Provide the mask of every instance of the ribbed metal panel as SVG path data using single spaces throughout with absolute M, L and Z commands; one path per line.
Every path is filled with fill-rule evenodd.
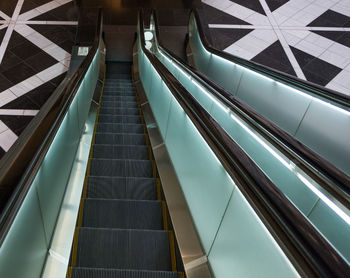
M 90 176 L 88 179 L 87 188 L 87 197 L 90 198 L 118 199 L 126 199 L 149 200 L 155 200 L 157 197 L 156 183 L 155 179 L 151 178 L 141 178 L 101 177 Z
M 114 159 L 134 159 L 147 160 L 149 157 L 149 152 L 147 147 L 145 146 L 123 145 L 95 145 L 93 151 L 93 158 Z
M 156 271 L 128 270 L 117 270 L 107 269 L 87 268 L 74 268 L 72 272 L 72 278 L 178 278 L 178 274 L 175 272 Z
M 96 133 L 95 138 L 95 144 L 100 144 L 121 145 L 144 145 L 146 144 L 146 140 L 144 134 L 140 132 L 138 134 L 128 133 L 130 134 L 116 133 L 110 133 L 104 132 L 106 133 Z M 143 127 L 142 130 L 143 132 Z
M 99 123 L 97 126 L 97 132 L 102 133 L 143 133 L 144 131 L 144 129 L 142 124 L 115 124 L 109 123 L 103 124 L 105 123 Z
M 107 176 L 114 177 L 112 176 L 125 177 L 153 177 L 152 162 L 147 160 L 133 160 L 111 159 L 92 159 L 90 166 L 90 174 L 96 176 Z
M 136 229 L 157 230 L 162 230 L 162 206 L 160 201 L 120 200 L 94 199 L 87 198 L 84 203 L 83 226 L 87 227 L 106 228 Z
M 78 240 L 77 257 L 76 266 L 82 267 L 105 268 L 128 269 L 154 270 L 171 271 L 171 266 L 169 243 L 169 237 L 168 232 L 164 231 L 138 230 L 134 230 L 91 228 L 84 227 L 79 229 Z

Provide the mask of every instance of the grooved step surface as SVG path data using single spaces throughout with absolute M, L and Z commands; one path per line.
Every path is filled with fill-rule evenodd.
M 95 145 L 93 151 L 93 158 L 110 159 L 136 159 L 145 160 L 149 159 L 149 152 L 147 146 L 142 146 L 134 145 L 136 146 L 120 145 Z
M 145 145 L 146 141 L 145 137 L 143 133 L 143 126 L 142 128 L 142 134 L 140 134 L 141 132 L 137 134 L 133 134 L 131 133 L 127 134 L 119 133 L 110 133 L 106 132 L 102 133 L 96 133 L 95 136 L 95 144 L 101 144 L 122 145 Z
M 122 199 L 149 200 L 155 200 L 157 197 L 156 181 L 152 178 L 137 178 L 105 177 L 101 177 L 89 176 L 87 186 L 87 198 Z
M 124 96 L 112 95 L 106 95 L 105 97 L 104 95 L 102 99 L 105 101 L 125 101 L 136 102 L 136 97 L 134 96 L 122 95 Z
M 154 177 L 154 165 L 150 158 L 150 151 L 145 133 L 145 128 L 141 120 L 140 113 L 129 74 L 121 74 L 126 71 L 127 65 L 113 63 L 110 67 L 118 72 L 114 74 L 107 69 L 108 78 L 105 83 L 90 162 L 90 170 L 86 185 L 81 214 L 82 218 L 81 226 L 78 230 L 78 238 L 76 252 L 76 264 L 72 269 L 72 278 L 173 278 L 178 277 L 178 273 L 171 271 L 171 263 L 169 233 L 163 230 L 163 211 L 162 202 L 157 199 L 157 181 Z
M 81 267 L 131 269 L 171 271 L 171 266 L 169 240 L 168 232 L 164 231 L 136 230 L 108 229 L 80 228 L 78 236 L 77 261 L 76 266 Z
M 119 88 L 112 87 L 108 88 L 107 86 L 107 88 L 103 90 L 103 94 L 104 98 L 106 96 L 134 96 L 134 90 L 131 88 L 125 88 L 127 87 Z
M 107 269 L 87 268 L 73 268 L 72 273 L 72 278 L 178 278 L 178 274 L 175 272 L 163 271 L 159 271 L 125 270 Z
M 104 91 L 104 97 L 115 96 L 134 96 L 134 93 L 132 89 L 128 90 L 122 89 L 117 90 L 115 89 L 111 90 L 113 89 L 106 89 L 106 91 Z
M 136 124 L 141 124 L 141 120 L 139 116 L 138 115 L 132 116 L 134 115 L 103 115 L 103 114 L 99 116 L 99 121 L 100 121 L 104 123 L 119 123 Z
M 90 174 L 96 176 L 109 176 L 114 177 L 112 176 L 127 177 L 153 177 L 152 161 L 146 160 L 130 160 L 108 159 L 91 159 L 90 170 Z
M 123 124 L 105 123 L 99 123 L 97 126 L 97 132 L 102 133 L 100 132 L 107 133 L 139 133 L 143 134 L 144 132 L 144 128 L 142 124 Z
M 100 112 L 100 116 L 103 115 L 130 115 L 139 116 L 139 110 L 136 108 L 123 108 L 105 107 L 101 107 Z
M 136 102 L 124 101 L 106 101 L 102 99 L 102 104 L 104 107 L 108 107 L 125 108 L 136 108 L 138 107 Z
M 85 227 L 108 228 L 134 229 L 155 230 L 162 230 L 162 206 L 160 201 L 120 200 L 92 199 L 87 198 L 84 203 L 83 226 Z

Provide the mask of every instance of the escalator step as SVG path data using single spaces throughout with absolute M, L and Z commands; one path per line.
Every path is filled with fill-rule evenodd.
M 133 90 L 134 87 L 133 86 L 131 83 L 105 83 L 104 88 L 104 89 L 108 91 L 110 90 L 114 90 L 119 89 L 117 90 L 124 89 Z
M 129 269 L 150 270 L 171 271 L 171 266 L 169 240 L 169 234 L 165 231 L 141 230 L 110 229 L 92 228 L 84 228 L 79 228 L 76 266 L 81 267 L 87 267 Z
M 108 75 L 106 80 L 108 81 L 109 80 L 113 80 L 120 79 L 127 80 L 125 79 L 131 80 L 131 78 L 130 73 L 114 73 L 107 69 Z
M 94 145 L 92 157 L 94 158 L 111 159 L 136 159 L 145 160 L 149 159 L 149 152 L 147 147 L 145 146 L 139 146 L 117 145 Z
M 123 108 L 105 107 L 101 107 L 100 111 L 100 115 L 139 115 L 139 110 L 136 108 Z
M 136 115 L 137 116 L 119 115 L 115 115 L 117 116 L 111 115 L 100 115 L 99 118 L 99 123 L 126 123 L 135 124 L 139 124 L 141 123 L 141 119 L 140 116 Z
M 156 271 L 134 270 L 124 270 L 96 268 L 72 268 L 72 278 L 178 278 L 178 274 L 176 272 L 164 271 Z
M 134 89 L 126 89 L 128 90 L 124 89 L 117 89 L 119 90 L 114 89 L 112 90 L 104 91 L 103 95 L 104 97 L 107 96 L 135 96 L 135 94 L 133 90 Z
M 90 174 L 96 176 L 107 176 L 114 177 L 112 176 L 127 177 L 153 177 L 152 161 L 146 160 L 130 160 L 108 159 L 91 159 L 90 170 Z
M 125 87 L 132 88 L 132 86 L 133 86 L 131 81 L 109 81 L 105 83 L 105 87 L 109 88 L 112 87 Z
M 140 131 L 138 134 L 129 132 L 128 134 L 122 133 L 96 133 L 95 136 L 95 144 L 122 145 L 145 145 L 146 143 L 146 139 L 144 134 L 143 133 L 143 129 L 142 127 L 142 131 L 138 130 L 136 131 Z
M 135 96 L 135 94 L 134 90 L 130 88 L 131 89 L 117 89 L 113 87 L 111 87 L 104 90 L 103 96 Z
M 130 78 L 118 78 L 114 79 L 106 79 L 106 83 L 105 81 L 106 84 L 113 83 L 125 83 L 132 84 L 132 79 Z
M 101 106 L 104 107 L 110 107 L 127 108 L 138 108 L 137 103 L 135 100 L 134 102 L 128 101 L 106 101 L 102 100 L 102 102 Z
M 141 124 L 122 124 L 104 123 L 98 123 L 97 128 L 97 132 L 102 133 L 122 133 L 143 134 L 144 132 L 144 126 Z
M 133 96 L 122 96 L 114 95 L 116 96 L 107 95 L 105 96 L 103 96 L 103 100 L 106 101 L 132 101 L 130 102 L 136 101 L 136 99 L 135 95 Z
M 91 199 L 87 198 L 84 203 L 83 223 L 83 227 L 106 228 L 133 229 L 154 230 L 162 230 L 162 206 L 160 201 L 120 200 L 96 199 Z
M 89 176 L 87 184 L 87 198 L 124 199 L 147 200 L 156 200 L 157 196 L 156 181 L 152 178 L 137 178 L 105 177 L 101 177 Z

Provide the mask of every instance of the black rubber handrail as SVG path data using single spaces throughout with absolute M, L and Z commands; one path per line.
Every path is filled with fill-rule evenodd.
M 282 82 L 287 84 L 291 84 L 296 87 L 310 92 L 316 95 L 327 99 L 332 101 L 345 107 L 350 108 L 350 96 L 348 96 L 339 92 L 299 78 L 294 76 L 269 67 L 252 61 L 249 61 L 229 53 L 221 51 L 211 45 L 204 33 L 203 28 L 199 14 L 197 10 L 193 9 L 191 12 L 195 17 L 199 35 L 203 45 L 206 50 L 212 53 L 225 59 L 248 68 L 252 70 L 263 74 L 269 76 Z
M 8 189 L 7 202 L 1 207 L 0 228 L 0 247 L 3 242 L 12 223 L 28 192 L 44 158 L 76 94 L 83 79 L 99 48 L 103 25 L 103 20 L 102 9 L 99 9 L 98 22 L 93 45 L 88 54 L 74 74 L 70 77 L 64 79 L 36 116 L 30 123 L 15 144 L 11 149 L 0 162 L 0 186 Z
M 344 259 L 303 215 L 271 181 L 238 145 L 182 85 L 157 58 L 148 51 L 145 47 L 143 17 L 141 12 L 139 18 L 141 44 L 142 50 L 150 62 L 196 127 L 242 192 L 257 213 L 300 273 L 308 277 L 345 277 L 350 268 Z
M 318 154 L 297 140 L 289 134 L 244 103 L 220 86 L 212 81 L 208 77 L 191 66 L 185 63 L 170 50 L 163 46 L 160 39 L 156 13 L 154 10 L 152 13 L 154 21 L 156 36 L 158 40 L 160 49 L 167 55 L 169 55 L 176 62 L 192 74 L 198 77 L 197 81 L 218 98 L 222 100 L 230 109 L 240 115 L 246 121 L 260 134 L 294 162 L 299 167 L 319 183 L 327 191 L 347 208 L 350 209 L 350 177 Z

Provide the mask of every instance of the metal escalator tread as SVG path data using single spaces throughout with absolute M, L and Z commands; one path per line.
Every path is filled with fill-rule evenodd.
M 87 198 L 89 199 L 85 199 L 82 226 L 87 227 L 113 228 L 124 229 L 138 229 L 157 230 L 161 230 L 163 226 L 162 219 L 162 205 L 160 201 L 140 200 L 122 200 Z
M 139 116 L 128 115 L 124 116 L 120 115 L 103 115 L 105 114 L 99 116 L 99 118 L 101 122 L 106 123 L 118 123 L 137 124 L 141 124 L 141 120 Z
M 157 196 L 156 181 L 154 178 L 115 177 L 102 177 L 88 176 L 86 198 L 122 199 L 147 200 L 156 200 Z
M 157 271 L 135 270 L 121 270 L 113 269 L 91 268 L 74 268 L 72 272 L 72 278 L 178 278 L 178 274 L 174 272 L 164 271 Z
M 147 160 L 149 157 L 149 152 L 147 146 L 137 145 L 113 145 L 103 144 L 99 144 L 94 146 L 92 157 L 94 158 L 121 159 L 134 159 Z
M 117 133 L 107 132 L 97 132 L 95 136 L 95 144 L 100 144 L 121 145 L 145 145 L 146 141 L 145 137 L 143 133 L 130 133 L 128 134 L 115 132 Z
M 129 74 L 112 73 L 107 70 L 107 75 L 109 79 L 105 80 L 104 89 L 100 105 L 99 115 L 89 163 L 89 169 L 81 204 L 72 253 L 72 264 L 68 277 L 81 278 L 174 278 L 179 276 L 174 267 L 173 233 L 163 229 L 167 222 L 163 219 L 164 215 L 164 202 L 160 201 L 159 180 L 155 179 L 156 173 L 155 166 L 145 133 L 145 127 L 140 116 L 138 105 Z
M 137 108 L 123 108 L 105 107 L 101 107 L 100 114 L 101 115 L 137 115 L 138 117 L 139 113 L 139 112 Z
M 122 124 L 104 123 L 99 123 L 97 126 L 97 132 L 102 133 L 134 133 L 143 134 L 144 132 L 144 128 L 142 124 Z
M 146 160 L 119 159 L 98 159 L 92 158 L 90 164 L 90 174 L 96 176 L 108 176 L 131 177 L 153 177 L 153 166 L 152 161 Z
M 104 107 L 120 107 L 133 108 L 137 108 L 137 103 L 132 101 L 127 100 L 123 101 L 115 101 L 103 100 L 102 98 L 102 105 L 104 105 Z
M 168 231 L 154 230 L 114 229 L 94 228 L 80 227 L 78 237 L 77 257 L 76 266 L 81 267 L 107 268 L 124 269 L 156 270 L 171 271 L 169 240 L 169 235 Z

